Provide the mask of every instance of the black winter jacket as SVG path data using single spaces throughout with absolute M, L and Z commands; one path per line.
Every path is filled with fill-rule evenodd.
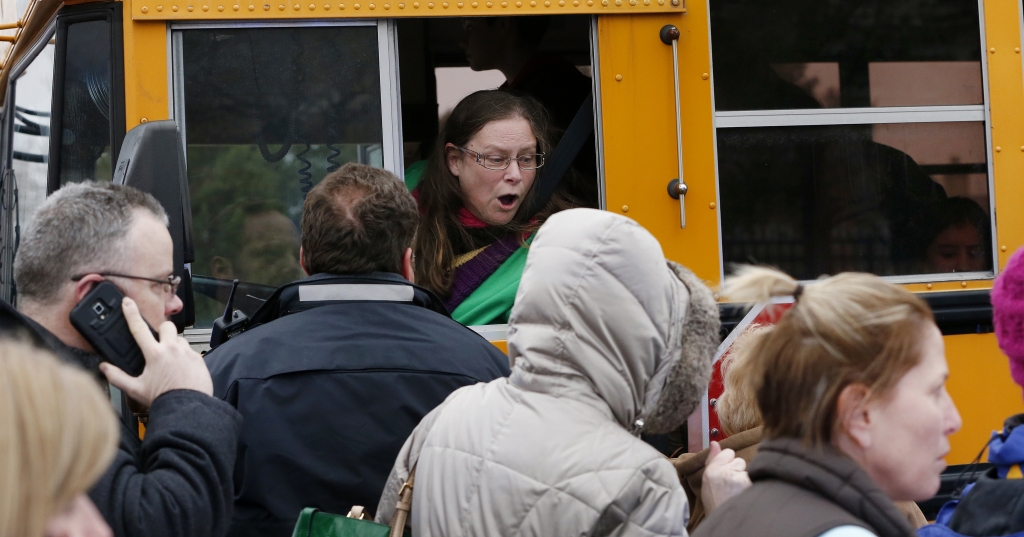
M 175 390 L 162 395 L 153 402 L 144 442 L 122 422 L 120 443 L 114 461 L 89 494 L 117 537 L 221 537 L 226 534 L 231 518 L 234 497 L 231 476 L 242 419 L 230 405 L 195 391 Z M 82 367 L 102 379 L 97 367 L 101 359 L 97 355 L 69 347 L 44 328 L 0 300 L 0 334 L 29 339 L 39 345 L 48 348 L 64 360 Z
M 438 298 L 394 274 L 377 273 L 358 276 L 317 275 L 281 288 L 252 318 L 267 323 L 234 337 L 207 355 L 217 395 L 236 407 L 245 418 L 235 474 L 236 504 L 230 536 L 289 537 L 301 509 L 311 507 L 343 515 L 355 504 L 375 509 L 398 452 L 418 421 L 457 388 L 505 376 L 509 373 L 507 356 L 479 335 L 449 318 Z

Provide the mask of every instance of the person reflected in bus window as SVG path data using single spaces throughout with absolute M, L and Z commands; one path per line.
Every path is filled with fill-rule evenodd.
M 118 425 L 108 400 L 92 377 L 82 369 L 61 362 L 47 351 L 13 339 L 5 339 L 0 345 L 0 492 L 0 536 L 9 537 L 111 537 L 111 529 L 86 493 L 99 479 L 115 456 L 118 436 Z
M 933 224 L 933 236 L 928 243 L 925 253 L 926 261 L 926 273 L 977 272 L 991 270 L 989 231 L 990 225 L 988 216 L 982 207 L 972 199 L 963 197 L 953 197 L 937 203 L 931 216 Z
M 551 148 L 548 115 L 541 104 L 531 97 L 499 90 L 473 92 L 454 108 L 435 145 L 422 180 L 416 190 L 421 213 L 414 246 L 416 283 L 438 294 L 455 320 L 466 325 L 481 325 L 507 322 L 526 259 L 527 247 L 534 233 L 549 215 L 577 204 L 564 190 L 556 192 L 537 214 L 525 214 L 535 194 L 534 184 Z
M 211 275 L 216 278 L 229 280 L 236 279 L 277 287 L 301 277 L 302 273 L 298 258 L 300 242 L 298 229 L 293 221 L 285 215 L 277 204 L 260 200 L 246 200 L 230 206 L 217 217 L 211 226 L 210 235 L 217 238 L 219 248 L 210 252 L 214 254 L 209 263 Z
M 824 537 L 908 536 L 914 532 L 893 501 L 925 501 L 937 492 L 950 448 L 949 437 L 960 429 L 962 421 L 945 385 L 949 375 L 943 338 L 929 306 L 917 296 L 872 274 L 845 273 L 803 284 L 772 268 L 744 266 L 726 281 L 723 292 L 730 300 L 756 302 L 789 295 L 796 300 L 750 355 L 741 388 L 755 395 L 764 425 L 758 452 L 747 469 L 753 485 L 715 509 L 694 532 L 694 536 L 765 537 L 800 535 Z
M 507 80 L 498 89 L 510 89 L 527 93 L 542 103 L 550 115 L 554 126 L 562 132 L 567 128 L 592 90 L 592 81 L 564 57 L 540 52 L 539 48 L 551 22 L 550 16 L 520 16 L 516 17 L 476 17 L 463 19 L 463 33 L 460 45 L 464 50 L 471 69 L 475 71 L 500 70 Z M 593 134 L 573 161 L 573 173 L 564 179 L 572 184 L 573 193 L 590 207 L 598 207 L 596 157 L 594 139 Z

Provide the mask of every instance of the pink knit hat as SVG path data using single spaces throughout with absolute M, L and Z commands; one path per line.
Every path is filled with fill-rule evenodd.
M 1005 268 L 995 281 L 991 294 L 995 332 L 1000 348 L 1008 357 L 1012 377 L 1017 384 L 1024 387 L 1024 248 L 1016 251 L 1009 260 Z

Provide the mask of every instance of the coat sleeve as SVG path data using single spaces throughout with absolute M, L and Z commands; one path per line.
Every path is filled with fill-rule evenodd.
M 144 441 L 140 441 L 127 427 L 122 427 L 122 438 L 114 461 L 90 493 L 91 498 L 109 523 L 116 537 L 172 537 L 176 536 L 223 537 L 230 526 L 234 500 L 232 476 L 241 424 L 241 416 L 227 403 L 191 390 L 175 390 L 161 396 L 153 402 Z
M 689 508 L 686 495 L 681 486 L 672 465 L 666 460 L 660 459 L 645 464 L 638 472 L 639 486 L 629 486 L 622 490 L 619 497 L 613 504 L 633 507 L 625 510 L 629 515 L 619 533 L 608 533 L 624 537 L 687 536 L 686 526 L 689 518 Z
M 460 390 L 456 390 L 446 400 L 436 407 L 423 418 L 407 439 L 397 456 L 396 461 L 390 473 L 376 511 L 375 522 L 382 524 L 389 525 L 394 514 L 401 489 L 418 460 L 424 442 L 437 418 L 450 401 Z M 411 523 L 411 516 L 407 523 Z

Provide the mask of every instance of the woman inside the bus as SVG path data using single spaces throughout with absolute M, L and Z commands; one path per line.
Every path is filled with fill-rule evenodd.
M 421 217 L 414 246 L 416 283 L 433 291 L 443 298 L 454 319 L 466 325 L 507 323 L 526 258 L 526 249 L 534 233 L 551 213 L 575 206 L 569 195 L 559 191 L 535 214 L 527 214 L 537 177 L 552 147 L 549 116 L 541 104 L 530 96 L 500 90 L 475 92 L 462 100 L 453 110 L 439 136 L 422 179 L 414 192 L 420 205 Z
M 775 269 L 746 267 L 726 282 L 726 293 L 732 300 L 753 302 L 791 294 L 797 300 L 749 357 L 745 377 L 748 391 L 756 394 L 764 425 L 759 451 L 747 469 L 753 485 L 713 511 L 695 531 L 694 536 L 767 537 L 798 535 L 837 537 L 907 536 L 914 532 L 893 502 L 926 500 L 937 493 L 950 444 L 947 437 L 960 429 L 961 419 L 944 385 L 948 375 L 943 339 L 928 306 L 918 297 L 871 274 L 846 273 L 802 285 Z

